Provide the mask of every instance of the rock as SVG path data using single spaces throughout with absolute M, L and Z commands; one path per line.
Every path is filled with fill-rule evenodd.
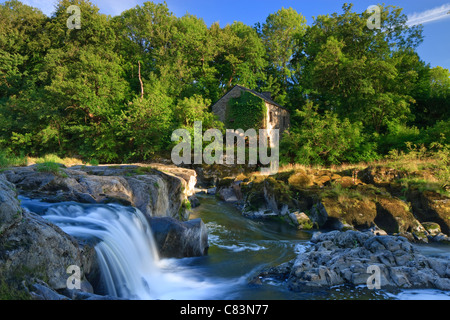
M 311 230 L 314 226 L 313 222 L 311 220 L 305 213 L 296 211 L 297 212 L 291 212 L 287 214 L 288 218 L 290 219 L 290 223 L 296 227 L 300 230 Z
M 44 284 L 35 283 L 34 285 L 33 283 L 32 290 L 34 290 L 30 293 L 31 295 L 33 300 L 68 300 L 70 299 L 66 296 L 62 295 L 51 289 L 51 288 Z
M 396 169 L 380 166 L 372 167 L 374 166 L 370 166 L 363 170 L 358 172 L 358 177 L 363 183 L 376 185 L 377 186 L 387 186 L 391 183 L 399 179 L 403 178 L 406 174 Z
M 0 197 L 1 201 L 0 218 L 2 230 L 0 234 L 0 278 L 14 285 L 19 291 L 23 289 L 22 282 L 29 284 L 41 283 L 34 288 L 41 293 L 36 293 L 35 298 L 48 298 L 52 294 L 45 286 L 53 290 L 58 290 L 66 287 L 68 278 L 67 267 L 73 265 L 80 267 L 81 273 L 79 278 L 87 282 L 86 277 L 94 268 L 95 264 L 94 259 L 95 251 L 87 245 L 82 246 L 73 238 L 65 233 L 58 227 L 45 220 L 38 215 L 21 208 L 12 184 L 6 181 L 4 176 L 0 176 Z M 52 296 L 55 300 L 59 296 Z
M 343 230 L 347 228 L 367 229 L 373 226 L 376 215 L 376 206 L 374 202 L 365 200 L 351 199 L 343 203 L 338 199 L 325 197 L 321 199 L 321 201 L 312 208 L 310 217 L 313 222 L 318 224 L 319 227 L 327 229 L 327 228 L 332 229 Z
M 189 195 L 188 200 L 191 205 L 191 208 L 195 208 L 199 206 L 200 206 L 200 202 L 198 198 L 194 195 L 190 196 Z
M 257 276 L 258 280 L 251 283 L 264 282 L 267 278 L 278 279 L 292 291 L 303 291 L 326 290 L 338 285 L 349 285 L 354 286 L 371 284 L 374 273 L 379 276 L 381 288 L 387 290 L 395 288 L 435 288 L 441 290 L 450 290 L 450 261 L 443 259 L 423 256 L 416 250 L 406 238 L 398 236 L 373 236 L 370 232 L 348 231 L 344 232 L 334 231 L 326 233 L 315 233 L 310 241 L 312 245 L 294 259 L 286 264 L 262 270 Z
M 405 233 L 410 231 L 423 232 L 424 230 L 419 222 L 410 211 L 408 205 L 400 199 L 392 197 L 378 196 L 376 203 L 376 216 L 374 220 L 376 225 L 390 234 L 401 233 Z
M 449 236 L 450 236 L 450 198 L 444 196 L 438 193 L 430 191 L 413 191 L 408 194 L 408 199 L 411 203 L 413 212 L 415 216 L 421 222 L 433 222 L 438 223 L 440 227 L 442 232 Z
M 234 188 L 230 186 L 231 187 L 221 188 L 220 187 L 218 194 L 220 199 L 226 202 L 237 202 L 238 200 L 237 196 L 236 196 Z
M 33 198 L 40 198 L 47 202 L 75 201 L 85 203 L 100 203 L 115 202 L 136 207 L 149 217 L 170 217 L 183 220 L 188 220 L 190 212 L 182 204 L 187 201 L 188 197 L 193 195 L 196 178 L 196 174 L 194 170 L 178 168 L 171 166 L 155 165 L 160 171 L 148 166 L 123 166 L 97 166 L 91 167 L 79 166 L 68 169 L 61 168 L 59 173 L 40 172 L 34 167 L 13 168 L 5 171 L 5 177 L 19 189 L 23 195 Z
M 320 229 L 324 226 L 328 219 L 328 214 L 324 206 L 321 202 L 319 202 L 312 207 L 309 216 L 313 223 L 317 224 Z
M 5 179 L 4 175 L 0 175 L 0 235 L 11 227 L 19 222 L 22 218 L 22 209 L 17 198 L 17 194 L 15 186 L 9 182 Z
M 3 279 L 12 279 L 16 278 L 18 274 L 25 275 L 27 279 L 40 279 L 45 281 L 51 288 L 56 290 L 65 288 L 67 279 L 69 275 L 66 272 L 68 266 L 73 265 L 79 266 L 82 271 L 81 279 L 84 279 L 86 274 L 90 272 L 90 267 L 94 264 L 90 261 L 86 261 L 83 251 L 90 249 L 81 247 L 76 240 L 66 234 L 60 229 L 39 216 L 24 210 L 22 220 L 13 227 L 2 233 L 0 240 L 0 274 Z
M 434 236 L 431 236 L 429 237 L 430 241 L 445 244 L 450 245 L 450 237 L 442 233 L 440 233 Z
M 150 218 L 149 222 L 161 257 L 166 258 L 173 258 L 194 257 L 206 255 L 209 247 L 208 240 L 208 234 L 206 226 L 201 219 L 192 220 L 185 222 L 181 222 L 171 218 Z
M 439 224 L 434 222 L 423 222 L 422 225 L 431 237 L 437 236 L 437 235 L 441 233 L 441 229 Z
M 313 182 L 311 178 L 303 171 L 294 174 L 290 176 L 288 180 L 288 184 L 294 188 L 300 190 L 306 187 L 314 185 L 313 184 Z

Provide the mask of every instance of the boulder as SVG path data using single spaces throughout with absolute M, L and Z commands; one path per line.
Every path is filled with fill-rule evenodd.
M 358 177 L 363 183 L 370 184 L 378 186 L 387 186 L 391 183 L 406 176 L 406 173 L 399 170 L 387 167 L 379 166 L 370 166 L 363 170 L 358 172 Z
M 441 234 L 441 229 L 439 224 L 434 222 L 423 222 L 422 225 L 428 233 L 429 236 L 433 237 L 438 235 Z
M 349 199 L 343 202 L 338 198 L 325 197 L 321 199 L 321 201 L 312 207 L 310 216 L 312 221 L 317 224 L 321 228 L 339 230 L 343 230 L 347 228 L 367 229 L 373 226 L 375 217 L 377 215 L 375 203 L 369 200 Z
M 150 218 L 149 220 L 159 253 L 162 258 L 175 258 L 194 257 L 207 255 L 209 246 L 208 241 L 208 234 L 206 226 L 201 219 L 196 219 L 185 222 L 181 222 L 171 218 L 166 217 L 164 218 Z
M 65 233 L 59 228 L 33 213 L 23 210 L 23 218 L 15 226 L 2 233 L 0 240 L 0 274 L 2 278 L 9 279 L 15 278 L 19 275 L 24 275 L 28 279 L 34 278 L 43 280 L 52 288 L 56 290 L 62 289 L 66 287 L 66 282 L 69 275 L 66 272 L 68 266 L 74 265 L 79 266 L 82 272 L 81 279 L 84 279 L 86 274 L 92 271 L 91 268 L 96 264 L 89 260 L 94 258 L 88 246 L 82 247 L 76 240 Z

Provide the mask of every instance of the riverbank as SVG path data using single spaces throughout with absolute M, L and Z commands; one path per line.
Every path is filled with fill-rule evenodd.
M 434 160 L 426 160 L 381 162 L 366 165 L 319 168 L 299 166 L 289 166 L 282 168 L 277 174 L 270 176 L 263 176 L 258 173 L 232 167 L 215 165 L 196 169 L 201 183 L 211 190 L 223 201 L 235 204 L 245 217 L 261 219 L 280 219 L 296 228 L 307 230 L 370 230 L 377 235 L 402 235 L 411 241 L 424 243 L 433 242 L 450 243 L 450 196 L 447 177 L 445 173 L 449 168 Z
M 149 165 L 80 166 L 68 168 L 61 166 L 36 166 L 11 168 L 2 172 L 1 197 L 2 201 L 0 247 L 1 296 L 5 299 L 26 298 L 63 299 L 70 298 L 115 299 L 113 295 L 96 295 L 91 285 L 91 275 L 99 272 L 96 264 L 95 245 L 81 241 L 32 211 L 24 209 L 17 197 L 19 195 L 35 199 L 42 199 L 57 206 L 80 204 L 103 210 L 110 204 L 116 203 L 128 208 L 138 208 L 145 216 L 160 220 L 150 228 L 168 231 L 162 236 L 154 236 L 160 251 L 166 250 L 165 261 L 169 261 L 164 267 L 169 274 L 185 270 L 190 280 L 188 290 L 195 291 L 201 287 L 203 271 L 207 270 L 209 290 L 200 292 L 199 297 L 239 298 L 262 297 L 273 299 L 315 299 L 315 295 L 294 294 L 290 288 L 272 291 L 281 284 L 270 276 L 262 281 L 262 286 L 251 279 L 264 273 L 264 267 L 277 268 L 305 254 L 305 247 L 315 232 L 336 229 L 339 233 L 348 230 L 370 232 L 372 238 L 378 233 L 407 238 L 412 243 L 436 243 L 443 246 L 447 239 L 445 224 L 439 224 L 440 220 L 421 220 L 420 212 L 426 213 L 425 217 L 447 216 L 448 198 L 437 191 L 398 187 L 398 179 L 412 178 L 396 169 L 380 167 L 368 167 L 357 172 L 295 167 L 283 170 L 274 176 L 266 177 L 253 172 L 244 172 L 236 167 L 205 167 L 189 169 L 159 164 Z M 82 265 L 82 294 L 66 293 L 66 265 Z M 203 243 L 199 250 L 172 251 L 185 245 L 191 235 L 194 243 Z M 446 290 L 447 269 L 439 267 L 442 285 L 434 287 Z M 201 221 L 193 230 L 191 221 L 196 218 Z M 361 204 L 350 216 L 346 210 Z M 195 194 L 204 190 L 216 196 Z M 175 219 L 177 223 L 162 223 L 165 219 Z M 314 211 L 320 202 L 324 209 Z M 333 297 L 340 297 L 337 292 L 333 291 Z M 329 292 L 319 298 L 327 299 Z M 389 227 L 398 228 L 391 233 Z M 306 221 L 298 224 L 300 217 Z M 189 225 L 179 225 L 188 220 Z M 187 255 L 182 252 L 198 252 Z

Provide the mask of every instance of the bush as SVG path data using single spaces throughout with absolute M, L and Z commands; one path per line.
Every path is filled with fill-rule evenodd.
M 0 168 L 5 168 L 15 166 L 25 166 L 29 163 L 26 157 L 19 157 L 11 155 L 8 153 L 4 151 L 0 151 Z
M 353 123 L 346 119 L 339 119 L 337 115 L 332 112 L 327 112 L 320 114 L 312 103 L 308 102 L 306 106 L 301 110 L 297 110 L 297 115 L 302 119 L 299 124 L 283 135 L 280 144 L 280 155 L 282 164 L 291 163 L 296 163 L 306 165 L 325 165 L 340 164 L 344 162 L 355 162 L 375 160 L 378 156 L 374 148 L 376 144 L 368 144 L 365 137 L 362 133 L 362 123 Z

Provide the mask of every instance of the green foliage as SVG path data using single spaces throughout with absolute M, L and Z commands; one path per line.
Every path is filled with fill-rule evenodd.
M 387 122 L 395 118 L 405 121 L 409 118 L 411 105 L 414 101 L 411 90 L 414 86 L 418 77 L 417 69 L 420 64 L 418 55 L 413 51 L 422 40 L 421 27 L 407 27 L 406 18 L 399 7 L 381 6 L 381 18 L 384 28 L 376 32 L 367 28 L 368 13 L 359 14 L 351 11 L 352 5 L 344 4 L 343 13 L 319 16 L 303 37 L 296 54 L 300 83 L 304 91 L 321 109 L 335 112 L 342 118 L 348 117 L 356 121 L 360 121 L 368 128 L 380 134 Z
M 203 19 L 190 14 L 178 18 L 170 11 L 166 3 L 145 2 L 114 17 L 105 16 L 89 1 L 59 0 L 50 18 L 32 7 L 13 0 L 0 4 L 0 151 L 0 167 L 26 164 L 27 158 L 51 154 L 80 159 L 94 164 L 148 161 L 157 156 L 167 156 L 172 148 L 171 134 L 174 129 L 183 128 L 193 131 L 192 123 L 202 120 L 203 130 L 217 128 L 223 131 L 224 127 L 210 111 L 209 106 L 236 84 L 260 91 L 271 91 L 274 100 L 291 110 L 291 127 L 282 140 L 280 153 L 283 162 L 309 164 L 331 164 L 377 160 L 393 151 L 408 153 L 408 143 L 423 145 L 429 150 L 438 143 L 446 147 L 450 138 L 450 72 L 440 67 L 432 68 L 418 56 L 416 49 L 423 39 L 421 26 L 409 27 L 401 8 L 381 5 L 382 30 L 369 30 L 366 25 L 369 14 L 353 12 L 351 4 L 344 4 L 343 12 L 318 16 L 308 27 L 304 17 L 291 8 L 283 8 L 269 15 L 264 22 L 253 27 L 237 21 L 222 28 L 217 22 L 208 27 Z M 230 102 L 225 127 L 232 129 L 260 129 L 267 111 L 262 100 L 248 92 Z M 67 7 L 72 4 L 79 5 L 83 17 L 81 29 L 67 30 Z M 42 162 L 62 162 L 61 159 L 48 159 Z
M 292 8 L 283 8 L 274 13 L 269 15 L 263 25 L 259 27 L 259 32 L 262 40 L 266 48 L 268 64 L 267 71 L 268 76 L 262 91 L 271 91 L 276 101 L 284 105 L 287 101 L 288 88 L 296 84 L 294 63 L 292 57 L 300 40 L 305 34 L 307 27 L 305 17 Z
M 361 123 L 351 123 L 348 119 L 340 120 L 336 114 L 328 111 L 321 115 L 311 101 L 307 104 L 301 111 L 297 110 L 297 115 L 302 119 L 299 126 L 292 129 L 284 135 L 280 143 L 281 155 L 281 161 L 285 163 L 298 163 L 306 165 L 317 164 L 323 165 L 338 164 L 345 162 L 369 161 L 376 157 L 376 154 L 370 149 L 363 153 L 359 151 L 363 150 L 364 137 L 361 131 L 362 127 Z M 368 158 L 363 160 L 363 156 Z
M 188 211 L 192 209 L 192 206 L 189 200 L 185 199 L 184 199 L 182 203 L 182 207 L 187 210 L 188 210 Z
M 240 97 L 230 99 L 228 103 L 226 114 L 226 127 L 229 129 L 241 129 L 245 131 L 249 129 L 255 129 L 257 133 L 259 129 L 263 128 L 265 121 L 267 112 L 267 108 L 264 100 L 248 91 L 243 91 Z
M 0 150 L 0 168 L 5 168 L 15 166 L 26 166 L 28 162 L 26 157 L 17 157 L 10 154 L 4 151 Z

